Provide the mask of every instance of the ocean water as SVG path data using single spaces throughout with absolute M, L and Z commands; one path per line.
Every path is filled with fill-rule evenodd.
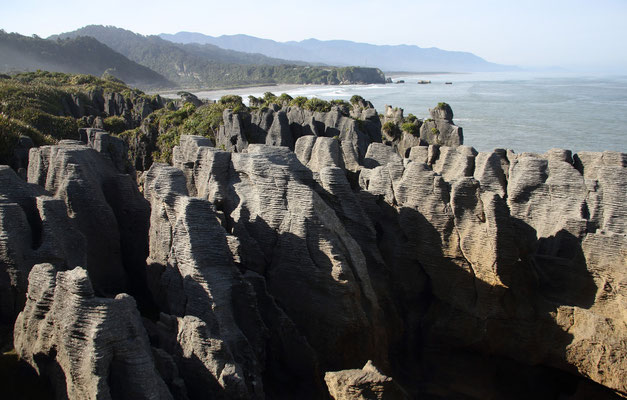
M 627 152 L 627 76 L 603 76 L 564 74 L 514 73 L 443 74 L 392 76 L 393 80 L 404 79 L 405 84 L 324 86 L 286 86 L 264 87 L 219 91 L 197 92 L 198 97 L 216 99 L 227 93 L 239 94 L 246 100 L 248 95 L 260 96 L 268 90 L 276 94 L 287 93 L 292 96 L 316 97 L 327 100 L 334 99 L 349 99 L 352 95 L 357 94 L 372 102 L 378 112 L 383 113 L 386 104 L 404 109 L 405 115 L 411 113 L 421 118 L 428 118 L 428 110 L 441 102 L 450 103 L 454 113 L 454 122 L 464 129 L 464 144 L 472 146 L 481 151 L 487 151 L 497 148 L 509 148 L 518 152 L 543 152 L 552 148 L 565 148 L 575 151 L 600 151 L 609 150 Z M 418 85 L 417 80 L 431 80 L 432 84 Z

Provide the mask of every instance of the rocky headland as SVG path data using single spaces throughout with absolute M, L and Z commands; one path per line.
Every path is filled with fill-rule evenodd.
M 245 111 L 224 100 L 218 122 L 199 134 L 199 124 L 179 123 L 170 154 L 165 151 L 165 137 L 175 131 L 157 122 L 161 114 L 132 123 L 133 133 L 117 136 L 98 128 L 85 128 L 72 139 L 31 148 L 17 167 L 0 166 L 0 318 L 3 352 L 14 348 L 21 366 L 36 371 L 19 384 L 44 381 L 49 398 L 90 399 L 423 399 L 608 399 L 627 397 L 627 153 L 577 153 L 554 149 L 540 155 L 501 149 L 483 153 L 463 144 L 462 129 L 454 124 L 452 108 L 442 102 L 432 109 L 428 120 L 405 117 L 400 109 L 387 108 L 382 116 L 364 99 L 317 105 L 270 97 Z M 199 113 L 188 106 L 153 103 L 158 112 Z M 122 100 L 111 103 L 129 104 L 127 115 L 139 115 L 135 106 Z

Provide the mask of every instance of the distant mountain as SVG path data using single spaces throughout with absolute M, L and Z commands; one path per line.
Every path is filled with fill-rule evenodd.
M 270 57 L 334 65 L 345 65 L 374 66 L 387 71 L 412 71 L 417 72 L 436 71 L 459 72 L 478 72 L 501 71 L 516 69 L 513 67 L 491 63 L 471 53 L 466 52 L 448 51 L 435 48 L 423 48 L 412 45 L 375 45 L 342 40 L 323 41 L 312 39 L 302 41 L 278 42 L 246 35 L 226 35 L 215 37 L 189 32 L 180 32 L 176 34 L 159 34 L 162 38 L 173 42 L 187 44 L 191 43 L 212 44 L 225 49 L 260 53 Z
M 75 31 L 52 36 L 49 38 L 71 38 L 81 36 L 90 36 L 121 53 L 130 59 L 155 71 L 184 87 L 198 88 L 283 83 L 303 83 L 326 84 L 351 83 L 384 83 L 385 77 L 379 69 L 319 67 L 311 66 L 304 63 L 269 57 L 259 54 L 226 50 L 211 44 L 200 44 L 196 43 L 184 44 L 167 41 L 157 36 L 144 36 L 117 27 L 90 25 Z
M 4 72 L 44 70 L 68 73 L 79 73 L 100 76 L 106 72 L 131 85 L 146 87 L 169 87 L 175 85 L 161 75 L 150 69 L 131 60 L 91 37 L 78 36 L 74 38 L 54 41 L 35 37 L 29 37 L 17 34 L 0 31 L 0 71 Z

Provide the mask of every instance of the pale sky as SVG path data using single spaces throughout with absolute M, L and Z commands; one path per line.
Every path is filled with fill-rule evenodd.
M 181 31 L 198 32 L 214 36 L 239 33 L 281 41 L 315 38 L 323 40 L 342 39 L 378 44 L 406 44 L 470 52 L 496 63 L 524 66 L 557 66 L 569 68 L 585 68 L 606 67 L 615 71 L 627 73 L 627 0 L 467 0 L 426 1 L 312 0 L 301 2 L 293 0 L 159 1 L 110 0 L 103 3 L 70 0 L 62 1 L 0 0 L 0 28 L 10 32 L 46 37 L 52 34 L 74 30 L 89 24 L 112 25 L 144 34 L 175 33 Z

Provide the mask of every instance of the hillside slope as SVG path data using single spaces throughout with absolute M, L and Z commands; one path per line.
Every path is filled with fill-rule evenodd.
M 131 60 L 91 37 L 80 36 L 61 40 L 47 40 L 36 37 L 29 37 L 13 33 L 0 32 L 0 72 L 47 70 L 56 72 L 89 74 L 99 76 L 106 72 L 134 86 L 151 87 L 170 87 L 175 85 L 156 72 Z
M 430 71 L 475 72 L 504 71 L 514 69 L 515 67 L 491 63 L 469 52 L 450 51 L 434 48 L 423 48 L 413 45 L 375 45 L 344 40 L 323 41 L 312 39 L 300 41 L 278 42 L 246 35 L 226 35 L 215 37 L 189 32 L 180 32 L 176 34 L 160 34 L 161 38 L 178 43 L 189 43 L 212 44 L 223 48 L 245 52 L 257 52 L 268 56 L 317 63 L 322 63 L 334 65 L 346 65 L 375 66 L 386 71 L 412 71 L 417 72 Z
M 221 49 L 215 46 L 206 44 L 178 44 L 164 40 L 156 36 L 145 36 L 115 27 L 90 25 L 74 31 L 53 36 L 50 38 L 70 38 L 80 36 L 90 36 L 109 46 L 134 61 L 154 70 L 182 86 L 190 88 L 201 88 L 283 83 L 306 84 L 373 83 L 381 83 L 385 81 L 383 74 L 375 68 L 358 71 L 332 67 L 315 67 L 296 62 L 271 58 L 258 54 L 251 54 Z

